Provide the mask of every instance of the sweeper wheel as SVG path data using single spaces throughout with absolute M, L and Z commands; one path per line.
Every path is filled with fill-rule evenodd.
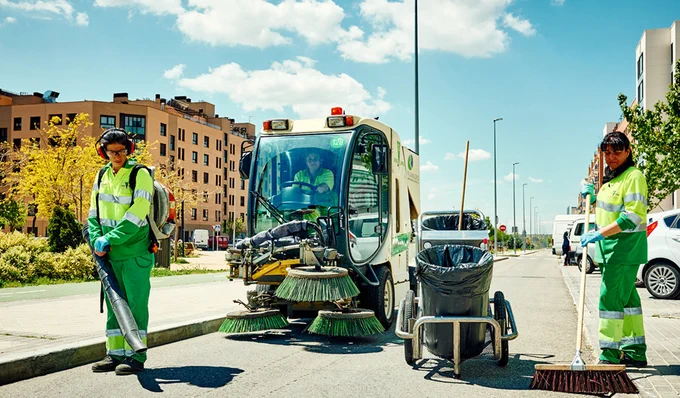
M 408 331 L 409 320 L 416 317 L 417 310 L 415 300 L 415 293 L 413 290 L 409 290 L 406 295 L 404 302 L 403 312 L 402 329 L 404 331 Z M 405 359 L 408 365 L 414 365 L 413 350 L 413 344 L 414 344 L 412 339 L 404 339 L 404 349 Z
M 497 320 L 500 325 L 500 330 L 502 336 L 507 332 L 507 315 L 505 302 L 504 295 L 501 291 L 497 291 L 494 295 L 494 319 Z M 509 344 L 507 340 L 501 340 L 501 356 L 499 360 L 498 359 L 499 366 L 504 367 L 506 366 L 509 360 Z M 496 341 L 493 338 L 492 341 Z
M 358 308 L 354 309 L 346 309 L 342 311 L 338 311 L 320 310 L 317 317 L 307 329 L 309 333 L 324 335 L 335 337 L 361 337 L 381 333 L 385 331 L 372 310 Z

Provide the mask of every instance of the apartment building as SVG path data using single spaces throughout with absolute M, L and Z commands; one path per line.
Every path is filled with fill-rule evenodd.
M 39 137 L 40 129 L 54 116 L 59 116 L 65 123 L 80 113 L 87 113 L 94 124 L 85 131 L 97 138 L 106 128 L 117 127 L 125 129 L 136 142 L 142 140 L 154 144 L 150 151 L 153 157 L 161 163 L 168 161 L 193 185 L 199 198 L 198 203 L 186 206 L 178 202 L 178 227 L 184 227 L 184 239 L 190 239 L 194 229 L 212 229 L 216 225 L 232 220 L 234 214 L 244 218 L 246 212 L 245 201 L 239 199 L 247 194 L 245 184 L 241 184 L 237 169 L 241 142 L 255 136 L 255 126 L 248 123 L 237 123 L 232 119 L 215 114 L 215 105 L 205 101 L 194 102 L 185 96 L 177 96 L 167 101 L 157 93 L 154 99 L 130 100 L 127 93 L 114 93 L 111 102 L 96 101 L 56 102 L 59 94 L 51 91 L 43 93 L 16 93 L 0 90 L 0 141 L 11 141 L 17 147 L 23 139 Z M 47 220 L 37 219 L 35 223 L 38 235 L 45 235 Z M 28 216 L 26 229 L 33 224 L 32 216 Z

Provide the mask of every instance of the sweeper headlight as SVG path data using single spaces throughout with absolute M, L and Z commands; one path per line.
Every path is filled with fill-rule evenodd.
M 289 130 L 289 128 L 290 124 L 288 119 L 275 119 L 277 120 L 272 120 L 264 121 L 263 124 L 263 130 L 268 131 L 274 131 Z

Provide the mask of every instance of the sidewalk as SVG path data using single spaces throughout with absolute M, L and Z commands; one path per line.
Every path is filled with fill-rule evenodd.
M 99 293 L 60 298 L 5 302 L 0 304 L 0 385 L 13 381 L 24 379 L 84 364 L 104 355 L 105 330 L 106 314 L 99 313 Z M 148 346 L 151 347 L 216 331 L 228 312 L 240 307 L 231 300 L 245 298 L 246 287 L 239 278 L 229 282 L 221 274 L 215 282 L 156 288 L 152 288 L 150 300 L 150 318 Z
M 636 382 L 642 397 L 680 397 L 680 300 L 659 300 L 652 297 L 644 287 L 637 289 L 642 301 L 649 367 L 640 370 L 632 369 L 628 371 L 629 376 Z M 599 356 L 598 315 L 599 290 L 601 279 L 600 273 L 598 269 L 592 274 L 588 275 L 586 283 L 585 329 L 584 333 L 593 348 L 594 356 Z M 556 260 L 556 266 L 560 266 L 566 285 L 577 305 L 579 296 L 580 273 L 577 266 L 566 267 L 558 265 Z

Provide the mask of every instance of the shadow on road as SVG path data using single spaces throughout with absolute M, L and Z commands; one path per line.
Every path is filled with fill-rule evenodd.
M 183 383 L 198 387 L 207 388 L 217 388 L 222 387 L 229 383 L 235 375 L 242 373 L 242 369 L 226 367 L 210 366 L 185 366 L 181 367 L 159 368 L 149 368 L 137 375 L 139 381 L 142 387 L 147 390 L 153 392 L 164 392 L 160 384 L 172 384 Z
M 280 331 L 268 331 L 260 333 L 256 333 L 232 335 L 227 335 L 225 338 L 236 341 L 279 345 L 300 346 L 306 351 L 321 354 L 357 354 L 376 353 L 384 351 L 382 347 L 393 344 L 396 345 L 402 344 L 402 340 L 395 336 L 393 328 L 380 335 L 364 337 L 344 338 L 337 338 L 312 334 L 305 332 L 308 323 L 298 322 L 294 322 L 289 325 L 287 329 Z
M 534 366 L 538 364 L 545 364 L 550 362 L 544 361 L 554 355 L 532 354 L 516 354 L 511 356 L 506 367 L 500 367 L 491 354 L 484 354 L 467 360 L 461 364 L 461 379 L 453 378 L 453 362 L 438 358 L 427 358 L 417 361 L 413 368 L 417 371 L 424 372 L 424 378 L 435 382 L 455 384 L 468 384 L 507 390 L 528 390 L 535 371 Z

